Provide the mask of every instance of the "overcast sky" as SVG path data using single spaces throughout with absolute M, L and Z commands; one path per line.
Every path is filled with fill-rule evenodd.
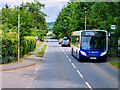
M 37 0 L 40 2 L 44 4 L 45 4 L 45 9 L 42 9 L 43 12 L 49 16 L 47 18 L 46 16 L 46 21 L 49 22 L 54 22 L 56 20 L 57 16 L 62 8 L 68 4 L 66 3 L 70 0 Z M 34 0 L 0 0 L 0 11 L 2 8 L 2 6 L 3 8 L 6 3 L 11 7 L 14 7 L 16 5 L 20 5 L 23 1 L 24 3 L 29 2 L 34 2 Z

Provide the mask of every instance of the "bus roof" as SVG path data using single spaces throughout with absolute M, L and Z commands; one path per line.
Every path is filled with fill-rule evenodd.
M 71 36 L 72 35 L 80 35 L 81 32 L 86 31 L 99 31 L 108 32 L 105 30 L 82 30 L 80 31 L 76 31 L 72 32 Z

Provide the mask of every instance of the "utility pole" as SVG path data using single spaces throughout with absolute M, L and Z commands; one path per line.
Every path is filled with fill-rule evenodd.
M 85 12 L 85 31 L 86 29 L 86 10 Z
M 20 57 L 19 52 L 19 42 L 20 42 L 19 38 L 20 26 L 20 10 L 19 8 L 18 17 L 18 62 L 20 59 L 19 55 Z
M 18 13 L 18 62 L 20 59 L 20 46 L 19 48 L 20 44 L 20 9 L 22 9 L 24 7 L 29 7 L 31 5 L 23 5 L 25 6 L 20 6 Z

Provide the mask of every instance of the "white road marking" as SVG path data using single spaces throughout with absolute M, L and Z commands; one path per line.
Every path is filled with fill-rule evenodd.
M 65 56 L 68 58 L 68 55 Z
M 72 65 L 75 69 L 76 67 L 73 62 Z
M 37 71 L 34 72 L 37 73 Z
M 31 80 L 29 79 L 34 80 L 34 78 L 33 78 L 24 78 L 24 80 Z
M 70 62 L 73 62 L 71 60 L 61 47 L 60 48 L 66 56 Z M 91 90 L 93 90 L 89 83 L 87 82 L 84 83 L 88 86 L 88 88 Z M 80 76 L 82 79 L 83 77 L 83 76 L 78 69 L 77 72 Z M 71 63 L 73 67 L 76 69 L 76 65 L 75 67 L 74 63 Z M 67 50 L 71 51 L 71 50 L 65 47 Z
M 83 76 L 79 71 L 78 69 L 77 71 L 81 78 L 83 78 Z
M 71 63 L 71 59 L 68 58 L 68 59 Z
M 38 64 L 35 70 L 35 73 L 37 73 L 38 68 Z
M 70 49 L 66 47 L 67 50 L 72 51 Z
M 65 51 L 61 48 L 61 49 L 63 52 Z
M 92 90 L 94 90 L 92 88 L 88 82 L 85 82 L 89 89 L 90 88 Z

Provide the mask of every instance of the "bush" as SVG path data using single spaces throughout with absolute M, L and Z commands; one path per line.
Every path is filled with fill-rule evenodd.
M 58 38 L 63 38 L 64 37 L 63 33 L 60 33 L 58 36 Z
M 2 63 L 6 63 L 11 62 L 11 57 L 12 57 L 16 58 L 17 56 L 17 49 L 18 41 L 18 37 L 16 32 L 10 32 L 8 33 L 4 36 L 3 34 L 2 41 Z
M 7 63 L 16 61 L 18 56 L 18 34 L 15 32 L 10 32 L 8 33 L 4 36 L 3 34 L 2 41 L 2 63 Z M 26 36 L 28 37 L 23 37 L 25 38 L 21 41 L 19 42 L 21 42 L 20 45 L 20 57 L 21 57 L 26 54 L 34 50 L 36 46 L 36 39 L 35 38 L 31 36 Z
M 36 45 L 36 39 L 35 38 L 31 36 L 28 36 L 24 38 L 23 47 L 24 48 L 22 53 L 25 53 L 23 55 L 27 54 L 29 52 L 33 51 L 35 49 Z

